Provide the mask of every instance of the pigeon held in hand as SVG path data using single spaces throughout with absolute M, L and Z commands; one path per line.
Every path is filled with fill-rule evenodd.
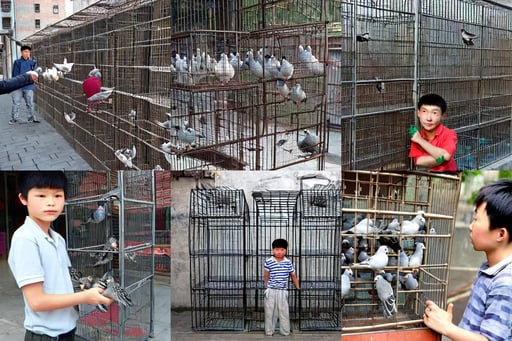
M 67 58 L 64 58 L 63 63 L 55 63 L 53 64 L 57 69 L 65 74 L 70 72 L 74 64 L 75 63 L 69 63 L 67 60 Z

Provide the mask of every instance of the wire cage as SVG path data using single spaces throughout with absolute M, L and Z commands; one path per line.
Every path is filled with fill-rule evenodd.
M 247 283 L 245 279 L 246 273 L 245 255 L 246 231 L 249 221 L 249 211 L 243 190 L 224 188 L 212 188 L 210 189 L 192 189 L 190 199 L 190 208 L 189 243 L 191 270 L 191 297 L 193 310 L 192 319 L 192 329 L 197 330 L 243 330 L 245 323 L 245 313 L 246 303 L 245 292 Z
M 425 300 L 429 299 L 441 306 L 445 306 L 447 294 L 447 285 L 456 209 L 460 190 L 460 175 L 448 175 L 413 172 L 383 172 L 345 171 L 342 174 L 343 191 L 342 200 L 343 222 L 341 235 L 342 239 L 342 251 L 346 256 L 342 263 L 342 272 L 350 268 L 353 272 L 350 291 L 344 298 L 342 312 L 342 333 L 384 330 L 392 328 L 411 328 L 422 326 L 422 316 Z M 388 246 L 388 262 L 384 269 L 384 280 L 390 283 L 395 299 L 396 314 L 383 314 L 383 307 L 378 295 L 375 283 L 376 275 L 382 272 L 359 264 L 361 255 L 365 252 L 371 257 L 383 245 Z M 408 259 L 415 253 L 422 260 L 418 263 L 409 265 L 401 260 L 401 255 Z M 422 216 L 424 223 L 419 224 L 417 229 L 410 229 L 406 227 L 417 216 Z M 417 281 L 417 285 L 411 284 L 406 282 L 407 276 L 411 276 Z
M 154 230 L 153 175 L 151 171 L 137 172 L 121 172 L 116 173 L 98 172 L 70 172 L 70 195 L 65 206 L 68 250 L 73 267 L 78 270 L 85 276 L 91 276 L 96 279 L 101 277 L 109 271 L 118 284 L 130 294 L 134 306 L 126 307 L 113 303 L 106 312 L 101 312 L 91 305 L 80 305 L 77 334 L 87 340 L 107 339 L 112 340 L 146 340 L 153 336 L 154 276 L 154 262 L 153 258 Z M 101 206 L 104 212 L 103 218 L 99 215 L 92 216 Z M 111 237 L 115 238 L 116 247 L 112 247 Z M 92 222 L 89 217 L 94 217 Z

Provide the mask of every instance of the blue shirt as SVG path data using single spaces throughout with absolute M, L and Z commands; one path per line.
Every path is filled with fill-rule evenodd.
M 16 230 L 13 236 L 9 253 L 8 261 L 10 268 L 19 287 L 43 281 L 43 292 L 47 294 L 68 294 L 74 292 L 68 268 L 71 264 L 67 252 L 64 238 L 50 228 L 49 232 L 52 237 L 48 236 L 31 218 L 27 217 L 24 224 Z M 24 328 L 33 332 L 53 336 L 68 332 L 75 328 L 78 315 L 73 307 L 58 309 L 50 311 L 35 312 L 31 310 L 24 296 L 25 306 L 25 315 Z
M 20 58 L 16 60 L 15 59 L 13 66 L 12 73 L 12 77 L 16 77 L 17 76 L 25 73 L 32 70 L 32 71 L 36 69 L 37 65 L 36 61 L 31 59 L 28 59 Z M 27 85 L 22 88 L 24 90 L 35 90 L 36 88 L 35 84 L 30 83 L 32 84 Z
M 284 258 L 281 262 L 277 262 L 273 256 L 266 260 L 264 266 L 264 270 L 269 271 L 269 280 L 267 284 L 267 288 L 283 289 L 287 289 L 288 287 L 289 278 L 290 274 L 295 272 L 292 262 L 288 258 L 284 257 Z
M 493 266 L 488 268 L 488 262 L 484 262 L 481 267 L 473 286 L 472 292 L 465 311 L 458 327 L 486 336 L 490 340 L 497 341 L 512 340 L 512 255 Z

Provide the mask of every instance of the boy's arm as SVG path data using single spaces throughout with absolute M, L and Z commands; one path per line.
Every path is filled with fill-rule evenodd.
M 452 155 L 446 150 L 442 148 L 436 147 L 426 140 L 422 138 L 419 132 L 417 132 L 412 136 L 411 141 L 416 143 L 424 149 L 429 155 L 421 156 L 416 159 L 416 165 L 426 167 L 433 167 L 450 160 Z M 438 160 L 443 160 L 439 163 Z
M 431 301 L 426 301 L 426 309 L 423 318 L 424 323 L 430 328 L 454 341 L 489 341 L 488 338 L 483 335 L 474 333 L 459 327 L 452 323 L 452 316 L 453 304 L 449 304 L 448 308 L 446 311 L 442 309 L 433 302 Z
M 264 270 L 264 283 L 265 287 L 267 287 L 269 279 L 269 272 L 268 270 Z
M 75 293 L 65 294 L 46 294 L 43 290 L 43 281 L 22 286 L 22 291 L 31 310 L 36 312 L 43 311 L 48 311 L 75 306 L 81 304 L 87 304 L 96 305 L 101 303 L 103 304 L 110 305 L 113 300 L 102 295 L 103 289 L 99 288 L 100 287 L 90 289 Z
M 292 272 L 291 274 L 291 278 L 294 284 L 297 289 L 300 289 L 299 281 L 295 272 Z

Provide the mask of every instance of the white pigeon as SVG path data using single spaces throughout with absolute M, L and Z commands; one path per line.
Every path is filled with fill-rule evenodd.
M 418 267 L 422 265 L 423 261 L 423 254 L 425 249 L 426 249 L 423 243 L 420 242 L 416 244 L 416 248 L 414 253 L 409 257 L 409 264 L 407 264 L 411 267 Z
M 372 234 L 377 232 L 377 230 L 372 219 L 368 218 L 363 218 L 365 219 L 360 220 L 355 226 L 347 230 L 346 232 L 350 233 L 359 234 Z
M 175 124 L 172 123 L 171 120 L 167 120 L 163 122 L 156 120 L 154 122 L 161 127 L 165 129 L 171 129 L 176 127 Z
M 114 89 L 115 88 L 110 88 L 101 91 L 93 95 L 88 98 L 88 101 L 93 102 L 100 102 L 105 100 L 109 97 L 110 97 Z
M 310 132 L 309 130 L 305 129 L 304 131 L 305 135 L 304 138 L 299 139 L 297 143 L 299 149 L 304 153 L 309 153 L 314 154 L 319 152 L 319 145 L 320 141 L 319 137 L 315 134 Z
M 179 140 L 183 143 L 188 147 L 194 146 L 193 145 L 197 137 L 201 138 L 205 136 L 191 128 L 189 125 L 189 122 L 185 120 L 180 128 L 180 126 L 174 126 L 177 131 Z
M 358 266 L 359 267 L 368 267 L 375 271 L 379 271 L 384 269 L 387 266 L 389 258 L 388 256 L 389 248 L 385 245 L 381 245 L 378 249 L 375 254 L 371 256 L 366 260 L 359 263 L 354 264 L 354 267 Z
M 467 46 L 474 45 L 474 44 L 472 40 L 478 38 L 478 36 L 474 34 L 468 32 L 464 29 L 461 29 L 461 34 L 464 44 L 469 45 Z
M 71 124 L 75 124 L 74 119 L 75 121 L 76 116 L 77 115 L 73 112 L 68 113 L 64 112 L 64 117 L 67 122 Z
M 312 54 L 312 50 L 310 45 L 305 48 L 301 45 L 299 45 L 299 61 L 304 64 L 306 68 L 314 74 L 317 75 L 322 75 L 324 72 L 324 67 L 323 63 L 319 62 L 317 58 Z
M 168 141 L 170 142 L 165 142 L 161 144 L 161 148 L 164 152 L 168 153 L 172 153 L 172 147 L 176 147 L 172 144 L 172 142 Z
M 115 156 L 122 162 L 125 167 L 129 168 L 133 168 L 133 164 L 132 160 L 127 157 L 124 153 L 125 149 L 123 148 L 124 149 L 119 149 L 114 152 Z
M 399 266 L 401 267 L 405 267 L 409 266 L 409 258 L 406 253 L 402 250 L 400 250 L 399 259 Z
M 233 78 L 235 74 L 235 70 L 229 61 L 226 54 L 222 53 L 219 61 L 215 66 L 214 72 L 216 77 L 223 83 L 226 83 Z
M 252 74 L 259 78 L 263 78 L 263 69 L 262 64 L 261 64 L 257 61 L 254 58 L 253 51 L 251 48 L 247 53 L 247 62 L 249 66 L 249 70 L 250 70 Z
M 294 70 L 294 66 L 283 56 L 281 59 L 281 61 L 278 76 L 280 78 L 283 80 L 287 80 L 291 78 L 293 74 Z
M 388 225 L 386 228 L 386 230 L 388 230 L 392 232 L 399 232 L 400 230 L 400 223 L 398 219 L 396 218 L 394 218 Z
M 279 92 L 285 99 L 289 99 L 290 91 L 289 87 L 288 86 L 284 80 L 279 79 L 276 81 L 276 85 Z
M 136 119 L 136 115 L 137 116 L 136 110 L 133 109 L 132 108 L 128 114 L 128 117 L 133 121 L 137 120 Z
M 391 319 L 397 312 L 395 302 L 395 298 L 393 290 L 391 284 L 387 281 L 386 281 L 382 275 L 377 275 L 374 280 L 375 280 L 375 287 L 380 301 L 382 302 L 384 315 L 387 319 Z
M 59 78 L 59 72 L 56 67 L 52 67 L 51 69 L 46 68 L 42 75 L 45 80 L 50 81 L 57 81 Z
M 291 88 L 290 93 L 290 99 L 297 105 L 298 105 L 303 102 L 306 102 L 307 98 L 306 93 L 302 90 L 301 85 L 297 83 Z
M 238 52 L 235 53 L 237 54 L 230 53 L 229 58 L 229 60 L 231 64 L 235 70 L 239 68 L 241 69 L 244 68 L 245 63 L 244 62 L 240 60 L 240 57 Z
M 75 63 L 69 63 L 67 60 L 67 58 L 64 58 L 63 63 L 59 64 L 60 63 L 55 63 L 53 64 L 57 69 L 65 74 L 70 72 L 74 64 Z
M 347 296 L 351 288 L 351 280 L 353 276 L 353 272 L 350 268 L 346 268 L 341 277 L 341 298 L 343 298 Z
M 405 219 L 402 223 L 401 228 L 401 233 L 404 234 L 417 234 L 421 227 L 423 227 L 425 223 L 425 218 L 423 217 L 424 211 L 421 210 L 417 212 L 417 215 L 410 221 Z
M 134 144 L 131 149 L 129 148 L 124 148 L 122 151 L 122 152 L 128 159 L 133 160 L 136 156 L 136 147 Z
M 265 55 L 264 58 L 264 67 L 265 77 L 268 78 L 278 78 L 279 71 L 280 65 L 279 61 L 272 55 Z

